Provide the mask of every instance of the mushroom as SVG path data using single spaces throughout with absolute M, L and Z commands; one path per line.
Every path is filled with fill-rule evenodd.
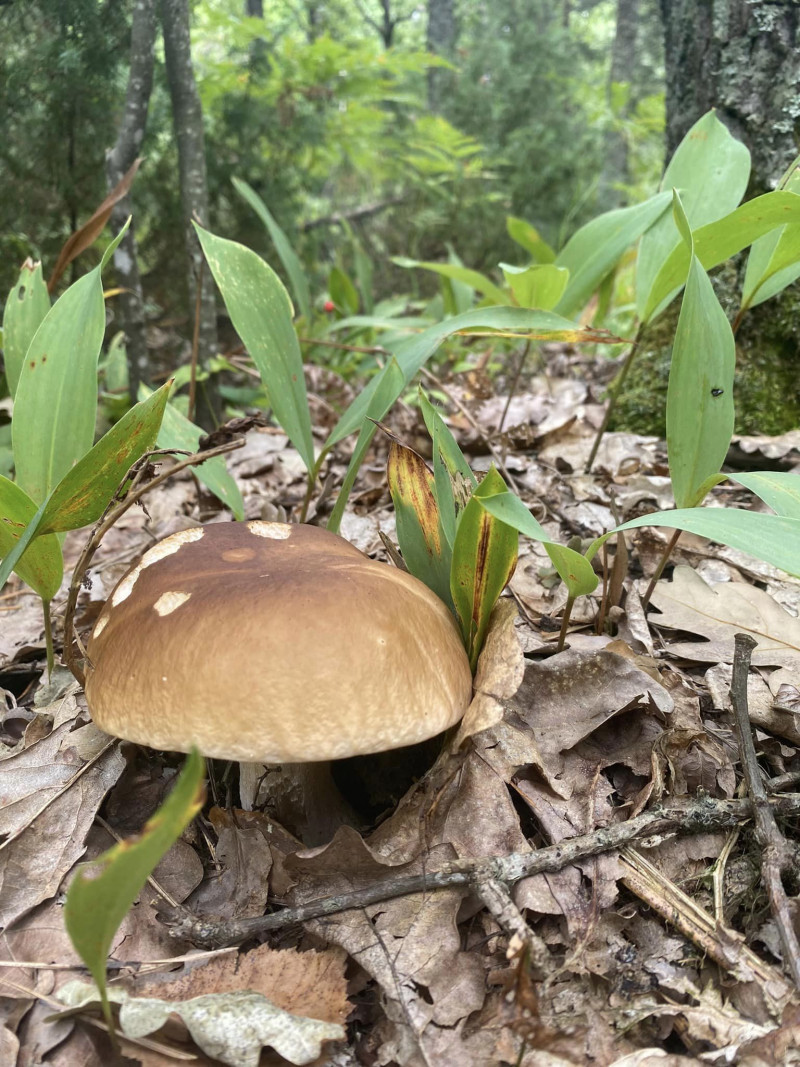
M 88 645 L 86 696 L 95 723 L 109 734 L 163 750 L 188 751 L 195 745 L 205 756 L 261 764 L 310 764 L 303 778 L 305 817 L 295 829 L 307 844 L 318 844 L 332 833 L 330 760 L 400 748 L 431 738 L 458 722 L 471 698 L 471 672 L 456 624 L 448 608 L 422 583 L 402 570 L 369 559 L 346 540 L 322 528 L 273 522 L 217 523 L 176 533 L 155 545 L 117 585 L 97 620 Z

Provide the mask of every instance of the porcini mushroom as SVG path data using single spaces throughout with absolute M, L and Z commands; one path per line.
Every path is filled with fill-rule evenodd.
M 343 538 L 314 526 L 254 521 L 214 524 L 177 533 L 156 544 L 116 586 L 96 623 L 88 645 L 86 696 L 95 723 L 110 734 L 159 749 L 185 752 L 195 745 L 205 756 L 266 764 L 315 763 L 398 748 L 431 738 L 458 722 L 471 697 L 471 671 L 455 622 L 448 608 L 420 581 L 396 568 L 371 560 Z M 308 845 L 330 832 L 309 812 Z M 326 805 L 325 799 L 309 795 L 304 800 L 310 809 Z

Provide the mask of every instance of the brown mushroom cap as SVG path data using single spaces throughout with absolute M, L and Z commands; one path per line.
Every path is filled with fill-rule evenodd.
M 451 612 L 424 584 L 403 571 L 370 560 L 343 538 L 317 527 L 267 522 L 215 524 L 174 534 L 154 546 L 117 585 L 97 621 L 88 645 L 87 698 L 95 722 L 108 733 L 159 749 L 185 751 L 196 745 L 207 756 L 243 761 L 273 763 L 327 760 L 402 747 L 432 737 L 460 720 L 471 698 L 471 671 Z

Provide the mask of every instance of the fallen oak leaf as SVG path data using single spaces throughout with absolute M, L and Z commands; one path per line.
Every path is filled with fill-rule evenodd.
M 269 1002 L 263 995 L 246 990 L 217 994 L 208 994 L 186 1000 L 167 1001 L 156 998 L 136 998 L 119 988 L 109 988 L 108 1000 L 119 1005 L 119 1022 L 122 1033 L 131 1038 L 143 1038 L 159 1030 L 173 1013 L 182 1019 L 196 1044 L 210 1056 L 232 1067 L 258 1067 L 262 1048 L 269 1045 L 293 1065 L 310 1064 L 321 1055 L 323 1041 L 344 1040 L 345 1032 L 341 1025 L 291 1014 Z M 92 983 L 72 982 L 60 989 L 59 997 L 69 1010 L 50 1017 L 57 1020 L 95 1005 L 100 1006 L 100 992 Z

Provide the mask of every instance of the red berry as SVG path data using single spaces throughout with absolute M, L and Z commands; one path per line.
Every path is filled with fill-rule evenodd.
M 327 300 L 324 304 L 324 310 L 327 314 L 335 311 L 335 304 L 331 300 Z

